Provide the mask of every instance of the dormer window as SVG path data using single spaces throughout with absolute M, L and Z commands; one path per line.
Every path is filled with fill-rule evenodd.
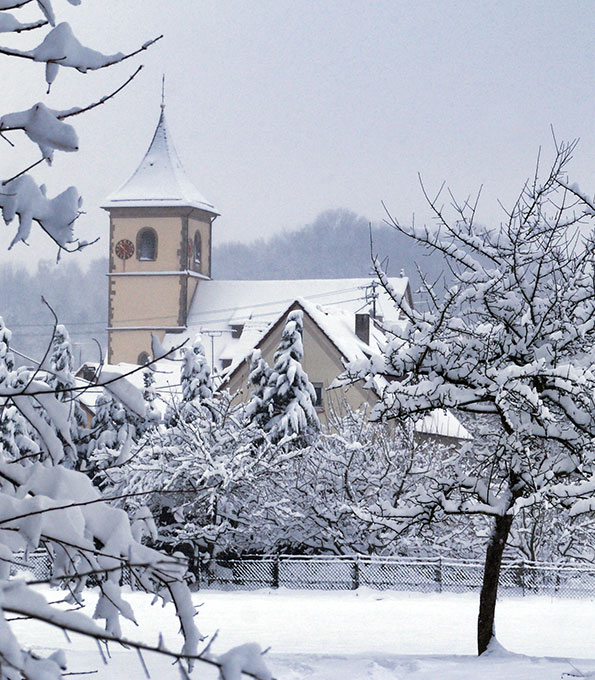
M 314 389 L 315 396 L 315 400 L 313 405 L 318 411 L 323 409 L 323 382 L 313 382 L 312 385 Z
M 240 338 L 244 327 L 243 324 L 231 324 L 230 327 L 231 333 L 231 338 L 236 339 Z
M 157 259 L 157 235 L 154 229 L 149 227 L 145 227 L 138 232 L 137 239 L 137 249 L 138 259 L 141 261 L 153 261 Z

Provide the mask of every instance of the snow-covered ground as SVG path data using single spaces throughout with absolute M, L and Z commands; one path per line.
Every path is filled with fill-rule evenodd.
M 275 677 L 281 680 L 406 680 L 475 680 L 560 680 L 566 674 L 595 672 L 595 601 L 554 599 L 546 597 L 506 598 L 498 603 L 497 623 L 499 640 L 510 653 L 494 653 L 491 657 L 478 659 L 474 656 L 477 594 L 413 594 L 369 590 L 329 592 L 282 590 L 245 592 L 202 591 L 195 595 L 201 632 L 210 635 L 219 630 L 213 651 L 220 653 L 233 646 L 252 641 L 271 648 L 266 657 Z M 40 650 L 62 647 L 67 651 L 70 672 L 97 670 L 96 680 L 140 680 L 145 677 L 140 661 L 135 653 L 112 647 L 110 665 L 104 666 L 94 641 L 72 636 L 70 645 L 59 630 L 27 622 L 16 622 L 23 641 Z M 128 637 L 156 644 L 159 630 L 163 631 L 168 646 L 176 646 L 177 629 L 175 620 L 168 608 L 151 607 L 149 598 L 139 593 L 129 593 L 128 598 L 134 606 L 139 626 L 126 622 L 122 629 Z M 159 680 L 180 677 L 176 668 L 166 658 L 145 656 L 145 660 L 152 677 Z M 216 678 L 216 673 L 200 668 L 192 674 L 193 678 Z M 47 592 L 49 598 L 56 599 L 56 592 Z

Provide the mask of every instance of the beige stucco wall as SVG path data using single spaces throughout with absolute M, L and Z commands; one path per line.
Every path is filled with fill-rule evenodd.
M 110 326 L 125 326 L 129 327 L 146 326 L 155 326 L 160 327 L 180 325 L 179 312 L 181 284 L 182 276 L 178 275 L 148 276 L 136 275 L 110 276 L 110 300 L 112 312 L 110 320 Z
M 180 248 L 181 240 L 182 218 L 178 216 L 158 217 L 154 216 L 138 217 L 114 217 L 112 219 L 112 230 L 110 266 L 110 272 L 137 271 L 178 271 L 182 268 Z M 138 250 L 136 249 L 138 232 L 145 227 L 151 227 L 156 231 L 158 239 L 157 250 L 157 259 L 152 261 L 142 261 L 138 259 Z M 122 239 L 128 239 L 135 245 L 135 254 L 128 260 L 122 260 L 114 255 L 115 245 Z
M 318 382 L 323 384 L 322 407 L 317 411 L 321 422 L 327 422 L 331 411 L 341 412 L 346 405 L 355 410 L 366 403 L 373 404 L 376 400 L 375 395 L 358 383 L 345 388 L 327 390 L 336 377 L 344 370 L 339 352 L 335 347 L 306 314 L 304 314 L 304 336 L 303 340 L 304 350 L 302 365 L 312 383 Z M 249 363 L 245 362 L 234 375 L 228 386 L 231 393 L 238 392 L 237 400 L 247 401 L 250 397 L 253 388 L 249 385 Z M 262 355 L 269 366 L 273 367 L 273 358 L 280 341 L 284 323 L 281 323 L 263 342 L 261 346 Z
M 194 295 L 199 283 L 199 279 L 192 277 L 187 277 L 187 294 L 186 309 L 186 313 L 188 316 Z
M 124 362 L 129 363 L 136 363 L 141 352 L 146 352 L 151 357 L 151 333 L 146 331 L 138 331 L 122 330 L 120 331 L 110 331 L 109 336 L 109 350 L 108 363 L 115 363 Z M 166 331 L 152 331 L 162 340 Z
M 123 276 L 110 276 L 110 327 L 151 327 L 155 332 L 170 327 L 180 327 L 180 301 L 183 294 L 183 284 L 187 277 L 178 275 L 127 275 Z M 146 351 L 151 354 L 150 344 L 151 330 L 110 331 L 108 333 L 108 360 L 113 363 L 124 361 L 136 362 L 141 351 Z
M 109 276 L 109 327 L 127 327 L 150 326 L 151 330 L 110 332 L 108 357 L 111 362 L 136 361 L 142 351 L 150 352 L 150 331 L 156 331 L 184 326 L 198 279 L 182 275 L 172 275 L 167 273 L 190 270 L 209 276 L 211 269 L 211 223 L 214 215 L 193 208 L 155 207 L 142 208 L 110 208 L 110 273 L 117 276 Z M 157 251 L 155 261 L 138 260 L 137 235 L 145 226 L 154 229 L 157 235 Z M 115 246 L 122 239 L 128 239 L 135 245 L 134 255 L 127 260 L 122 260 L 115 255 Z M 196 230 L 200 232 L 202 244 L 202 253 L 200 266 L 194 261 L 192 244 Z

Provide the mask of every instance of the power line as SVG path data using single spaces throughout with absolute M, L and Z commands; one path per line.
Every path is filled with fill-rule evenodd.
M 250 310 L 265 307 L 271 307 L 284 304 L 288 304 L 294 301 L 296 297 L 292 297 L 234 307 L 229 307 L 207 310 L 194 315 L 190 314 L 187 320 L 187 324 L 206 323 L 215 323 L 227 321 L 227 317 L 221 318 L 208 318 L 214 315 L 245 310 Z M 361 290 L 365 292 L 368 286 L 357 286 L 348 288 L 339 289 L 303 296 L 306 300 L 310 300 Z M 156 322 L 171 318 L 171 314 L 158 316 L 130 318 L 118 320 L 119 323 L 135 323 L 152 321 Z M 60 323 L 68 329 L 83 326 L 105 326 L 106 321 L 64 322 Z M 42 328 L 53 327 L 53 321 L 48 320 L 48 322 L 42 323 L 18 324 L 9 326 L 11 330 L 30 328 Z M 325 303 L 327 306 L 360 300 L 363 296 Z M 251 317 L 262 317 L 275 312 L 274 311 L 251 315 Z M 78 331 L 72 331 L 71 335 Z M 79 330 L 79 334 L 85 332 Z

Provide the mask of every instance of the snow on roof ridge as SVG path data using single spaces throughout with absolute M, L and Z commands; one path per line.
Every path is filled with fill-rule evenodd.
M 151 142 L 140 164 L 130 178 L 118 189 L 107 198 L 103 208 L 161 206 L 176 206 L 195 207 L 216 214 L 214 206 L 201 195 L 188 178 L 177 153 L 167 126 L 163 107 Z
M 335 310 L 332 314 L 327 310 L 323 309 L 320 305 L 314 304 L 304 298 L 300 297 L 295 300 L 300 304 L 310 317 L 323 333 L 337 348 L 343 355 L 346 360 L 351 361 L 355 360 L 371 349 L 355 334 L 355 328 L 349 328 L 343 323 L 346 315 L 339 310 Z M 340 330 L 333 325 L 333 319 L 341 324 L 342 328 Z

